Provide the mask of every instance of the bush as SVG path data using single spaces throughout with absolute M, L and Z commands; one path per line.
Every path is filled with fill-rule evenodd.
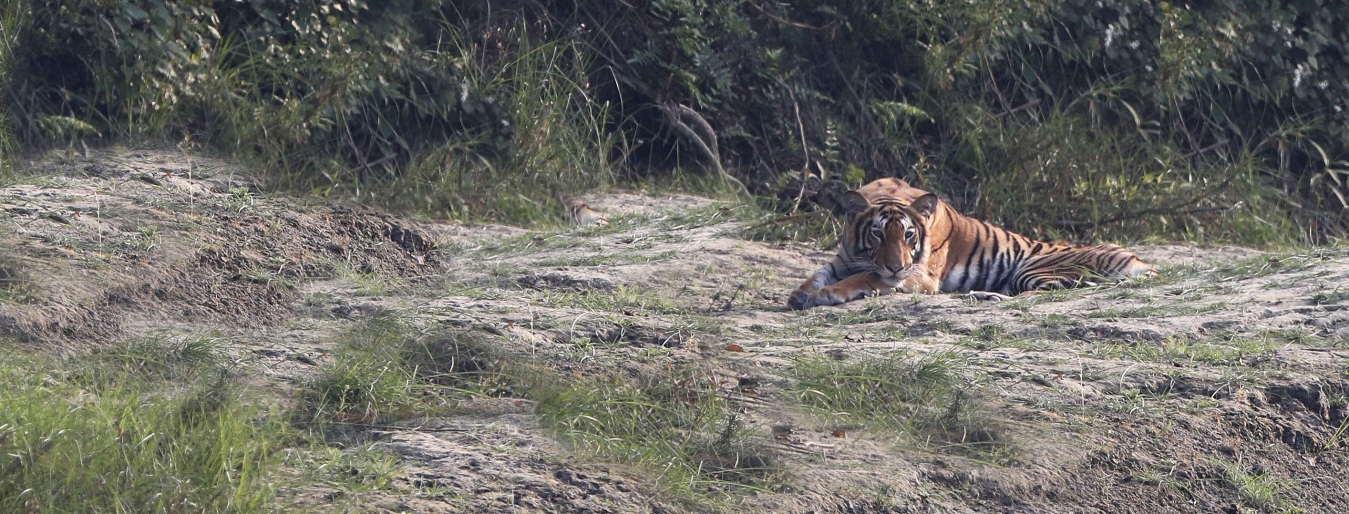
M 446 214 L 489 217 L 525 222 L 562 212 L 553 196 L 606 184 L 604 108 L 585 97 L 585 57 L 574 42 L 543 39 L 519 16 L 493 26 L 453 24 L 448 18 L 455 4 L 420 1 L 396 2 L 377 10 L 360 0 L 297 3 L 274 0 L 215 2 L 207 0 L 36 0 L 19 39 L 15 72 L 8 83 L 8 97 L 16 109 L 15 133 L 30 146 L 98 137 L 182 137 L 187 142 L 202 140 L 253 159 L 271 171 L 282 186 L 376 200 Z
M 1343 29 L 1349 14 L 1313 3 L 1252 0 L 1094 0 L 923 2 L 812 0 L 658 0 L 640 5 L 616 0 L 541 3 L 507 0 L 292 3 L 278 0 L 29 0 L 16 41 L 11 73 L 4 86 L 14 136 L 27 145 L 64 144 L 79 138 L 153 136 L 202 141 L 253 158 L 291 188 L 370 199 L 435 213 L 533 223 L 561 215 L 555 194 L 591 190 L 621 180 L 659 176 L 687 166 L 716 168 L 713 157 L 756 193 L 787 198 L 779 207 L 793 210 L 803 172 L 843 186 L 894 174 L 944 194 L 966 212 L 1047 237 L 1180 237 L 1258 243 L 1314 241 L 1346 230 L 1349 72 Z M 711 122 L 717 137 L 695 142 L 674 113 L 691 111 Z
M 1316 237 L 1344 231 L 1344 156 L 1349 149 L 1349 114 L 1342 111 L 1349 71 L 1341 32 L 1346 15 L 1307 3 L 1236 0 L 1156 3 L 1140 0 L 913 2 L 811 0 L 768 3 L 668 0 L 647 11 L 612 6 L 615 44 L 599 45 L 629 91 L 648 92 L 652 103 L 689 102 L 723 130 L 723 152 L 760 192 L 780 188 L 809 161 L 811 172 L 846 182 L 854 166 L 869 170 L 865 179 L 898 175 L 945 194 L 962 210 L 1044 236 L 1142 237 L 1151 234 L 1269 243 L 1297 238 L 1296 223 Z M 646 107 L 624 104 L 624 114 Z

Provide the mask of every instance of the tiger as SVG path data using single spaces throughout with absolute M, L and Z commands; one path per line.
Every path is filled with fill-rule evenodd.
M 789 307 L 796 310 L 825 305 L 835 305 L 862 298 L 872 292 L 906 292 L 917 293 L 962 292 L 982 300 L 1004 300 L 1027 291 L 1097 285 L 1097 280 L 1118 280 L 1156 274 L 1152 267 L 1124 248 L 1112 244 L 1080 246 L 1038 242 L 992 224 L 963 215 L 935 195 L 895 178 L 884 178 L 844 194 L 841 202 L 848 218 L 835 259 L 818 270 L 789 297 Z

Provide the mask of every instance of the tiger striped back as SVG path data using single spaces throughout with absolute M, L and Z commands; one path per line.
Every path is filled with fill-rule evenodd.
M 880 179 L 844 196 L 844 202 L 851 215 L 837 257 L 794 292 L 788 304 L 794 308 L 836 304 L 857 299 L 872 291 L 899 290 L 913 292 L 974 292 L 983 298 L 1003 298 L 1027 291 L 1093 285 L 1099 280 L 1118 280 L 1152 273 L 1152 268 L 1127 250 L 1115 245 L 1073 247 L 1036 241 L 981 220 L 964 216 L 935 196 L 897 179 Z

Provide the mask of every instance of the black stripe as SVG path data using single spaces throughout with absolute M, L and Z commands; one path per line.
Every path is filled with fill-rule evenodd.
M 987 273 L 985 277 L 983 291 L 996 291 L 996 289 L 991 289 L 1005 271 L 1002 255 L 1000 242 L 996 236 L 992 238 L 992 247 L 989 256 L 991 262 L 989 263 L 990 273 Z
M 1056 266 L 1064 261 L 1072 259 L 1081 254 L 1078 252 L 1061 252 L 1042 256 L 1042 259 L 1036 262 L 1036 267 L 1038 268 L 1048 266 Z
M 1094 264 L 1097 269 L 1095 273 L 1105 277 L 1117 275 L 1120 268 L 1120 255 L 1112 254 L 1105 254 L 1099 256 Z
M 970 251 L 963 261 L 964 273 L 957 287 L 956 291 L 968 291 L 967 284 L 973 274 L 975 273 L 976 269 L 974 266 L 974 257 L 980 248 L 980 240 L 977 238 L 972 242 Z
M 991 247 L 986 246 L 981 251 L 979 257 L 980 270 L 979 279 L 975 282 L 983 288 L 987 288 L 992 277 L 993 270 L 999 246 L 997 235 L 997 227 L 989 223 L 985 222 L 985 236 L 984 240 L 992 245 Z
M 915 254 L 912 261 L 916 264 L 919 264 L 925 261 L 929 253 L 923 251 L 923 245 L 927 238 L 927 227 L 920 223 L 915 223 L 916 240 L 914 246 L 914 250 Z
M 999 256 L 998 275 L 990 288 L 984 290 L 994 292 L 1000 292 L 1006 287 L 1008 282 L 1012 275 L 1009 263 L 1013 261 L 1013 256 L 1005 252 L 1003 256 Z
M 989 225 L 979 220 L 974 220 L 979 224 L 979 228 L 983 237 L 977 238 L 966 261 L 966 275 L 962 279 L 960 286 L 960 291 L 967 291 L 972 290 L 973 285 L 979 284 L 982 280 L 984 269 L 983 263 L 985 252 L 983 242 L 987 240 L 989 236 Z
M 1122 275 L 1132 262 L 1134 258 L 1132 255 L 1124 254 L 1121 254 L 1114 256 L 1115 262 L 1112 268 L 1111 274 L 1115 275 Z
M 854 244 L 860 247 L 868 242 L 863 233 L 865 231 L 862 227 L 864 224 L 869 225 L 869 223 L 863 223 L 862 221 L 870 217 L 868 214 L 870 210 L 860 213 L 852 227 L 852 232 Z
M 948 228 L 945 239 L 939 244 L 933 246 L 931 250 L 935 251 L 939 250 L 947 245 L 952 238 L 955 226 L 954 225 L 954 221 L 950 213 L 950 208 L 945 206 L 943 203 L 940 207 L 946 207 L 941 209 L 941 212 L 946 216 L 948 224 Z

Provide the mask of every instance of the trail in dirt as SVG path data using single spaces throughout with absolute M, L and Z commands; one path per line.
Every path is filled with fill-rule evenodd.
M 787 476 L 784 488 L 740 497 L 747 509 L 783 512 L 987 511 L 1078 512 L 1233 512 L 1253 505 L 1229 471 L 1233 465 L 1276 486 L 1279 506 L 1313 512 L 1349 512 L 1349 460 L 1343 440 L 1331 440 L 1349 415 L 1349 250 L 1329 248 L 1274 254 L 1238 248 L 1173 245 L 1138 248 L 1138 254 L 1161 269 L 1160 278 L 983 303 L 954 295 L 878 297 L 799 313 L 785 309 L 786 294 L 830 256 L 826 251 L 748 241 L 734 207 L 694 196 L 619 194 L 585 199 L 611 217 L 612 226 L 545 231 L 407 220 L 365 209 L 260 194 L 246 173 L 225 161 L 160 149 L 47 159 L 33 167 L 35 178 L 0 190 L 7 229 L 0 240 L 0 270 L 6 277 L 0 327 L 30 344 L 70 351 L 147 333 L 219 330 L 237 339 L 257 362 L 258 380 L 284 393 L 327 363 L 334 335 L 381 312 L 490 335 L 504 350 L 534 357 L 560 372 L 654 374 L 682 362 L 708 367 L 749 424 L 774 446 Z M 371 500 L 370 508 L 418 511 L 562 511 L 631 512 L 683 508 L 652 496 L 651 473 L 578 456 L 539 424 L 528 403 L 484 399 L 467 414 L 371 430 L 360 437 L 402 457 L 405 477 Z M 995 464 L 915 446 L 880 427 L 840 428 L 792 399 L 789 369 L 805 355 L 851 362 L 895 353 L 959 355 L 989 400 L 990 415 L 1006 421 L 1012 456 Z

